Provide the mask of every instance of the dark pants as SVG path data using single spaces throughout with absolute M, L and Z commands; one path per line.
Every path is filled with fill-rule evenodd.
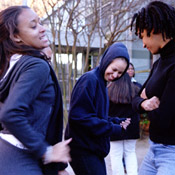
M 18 148 L 5 141 L 0 138 L 0 175 L 42 175 L 42 172 L 40 168 L 39 163 L 28 151 Z
M 106 167 L 105 163 L 104 158 L 101 158 L 96 155 L 95 155 L 91 153 L 87 153 L 86 155 L 77 155 L 71 154 L 72 162 L 71 160 L 70 164 L 76 175 L 106 175 Z

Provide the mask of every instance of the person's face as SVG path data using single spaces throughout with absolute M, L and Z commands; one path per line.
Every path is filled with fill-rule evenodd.
M 22 13 L 19 15 L 18 20 L 18 29 L 19 33 L 14 35 L 14 39 L 17 43 L 22 44 L 24 44 L 35 48 L 40 49 L 47 47 L 49 44 L 49 42 L 47 36 L 46 36 L 44 27 L 40 24 L 40 20 L 38 16 L 33 10 L 29 9 L 23 9 Z
M 106 68 L 104 76 L 104 79 L 108 82 L 115 80 L 115 79 L 120 77 L 123 73 L 125 70 L 127 66 L 127 63 L 125 59 L 121 58 L 117 58 L 113 60 L 112 63 L 111 62 L 107 68 Z
M 135 71 L 132 65 L 130 63 L 128 70 L 127 68 L 127 73 L 128 73 L 130 77 L 134 77 Z
M 169 42 L 169 39 L 166 39 L 164 42 L 162 35 L 162 33 L 157 34 L 153 34 L 153 30 L 150 34 L 150 36 L 147 36 L 147 32 L 145 29 L 141 34 L 141 38 L 143 43 L 143 47 L 148 49 L 152 54 L 157 54 L 159 53 L 161 48 L 163 48 L 166 43 Z

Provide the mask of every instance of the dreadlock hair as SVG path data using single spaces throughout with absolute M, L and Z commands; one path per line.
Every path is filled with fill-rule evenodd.
M 132 100 L 138 92 L 139 92 L 140 88 L 131 82 L 131 78 L 129 77 L 128 73 L 125 73 L 121 78 L 117 80 L 112 82 L 112 83 L 108 85 L 108 92 L 109 100 L 113 102 L 113 103 L 120 104 L 131 104 L 132 102 Z
M 144 28 L 147 32 L 147 36 L 149 37 L 151 32 L 153 31 L 153 34 L 157 34 L 162 33 L 163 40 L 168 39 L 175 39 L 175 8 L 163 2 L 159 1 L 154 1 L 150 3 L 146 6 L 147 7 L 141 9 L 138 13 L 135 13 L 132 19 L 131 26 L 131 30 L 132 30 L 135 21 L 135 34 L 140 36 L 139 37 L 141 38 L 141 34 L 144 30 Z

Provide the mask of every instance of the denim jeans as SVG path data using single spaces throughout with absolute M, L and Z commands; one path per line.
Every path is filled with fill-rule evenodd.
M 139 175 L 175 175 L 175 145 L 170 145 L 158 144 L 151 141 L 150 142 L 150 147 L 147 154 L 144 159 L 141 166 L 139 171 Z
M 0 175 L 41 175 L 43 174 L 39 165 L 39 162 L 35 159 L 33 157 L 28 151 L 18 148 L 5 141 L 0 138 Z
M 132 140 L 127 140 L 111 141 L 110 144 L 111 146 L 109 156 L 110 154 L 111 163 L 112 175 L 124 175 L 123 157 L 124 157 L 126 167 L 127 175 L 136 175 L 138 174 L 137 171 L 138 168 L 137 163 L 136 150 L 135 152 L 136 143 L 136 139 L 130 139 Z
M 72 161 L 71 160 L 70 164 L 73 170 L 76 175 L 106 175 L 106 167 L 105 163 L 104 158 L 101 158 L 94 154 L 90 153 L 88 153 L 81 155 L 82 154 L 76 155 L 71 155 Z

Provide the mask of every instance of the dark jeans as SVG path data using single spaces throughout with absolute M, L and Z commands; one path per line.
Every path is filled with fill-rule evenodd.
M 72 155 L 71 153 L 72 162 L 71 160 L 70 164 L 76 175 L 106 175 L 106 167 L 104 159 L 105 158 L 101 158 L 96 155 L 95 155 L 91 153 L 86 153 L 86 155 L 82 155 L 78 154 L 79 155 Z
M 40 168 L 39 163 L 36 159 L 34 159 L 32 155 L 27 151 L 16 147 L 5 141 L 0 138 L 0 175 L 41 175 L 43 174 Z

